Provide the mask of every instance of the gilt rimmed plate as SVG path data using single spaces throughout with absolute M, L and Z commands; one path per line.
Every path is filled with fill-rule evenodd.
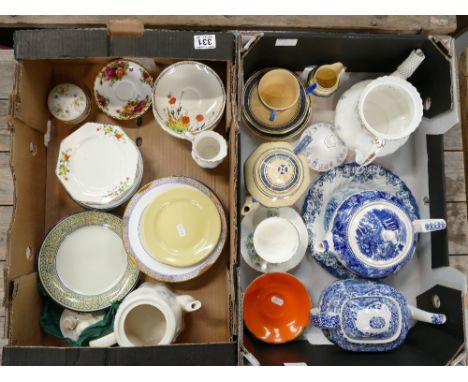
M 152 91 L 153 85 L 153 79 L 147 70 L 141 65 L 131 61 L 122 59 L 110 62 L 99 71 L 94 82 L 94 94 L 98 107 L 105 113 L 114 119 L 123 120 L 130 120 L 138 117 L 144 114 L 151 104 Z
M 138 148 L 120 127 L 96 123 L 87 123 L 81 127 L 61 142 L 56 169 L 56 174 L 67 191 L 74 200 L 83 205 L 92 207 L 96 205 L 108 205 L 113 201 L 118 200 L 132 188 L 137 179 L 140 156 Z
M 313 258 L 326 270 L 334 276 L 341 279 L 358 277 L 342 265 L 338 260 L 333 252 L 328 251 L 321 253 L 314 251 L 317 238 L 323 238 L 325 231 L 325 225 L 329 222 L 330 217 L 326 207 L 331 196 L 337 191 L 355 186 L 363 189 L 384 191 L 398 198 L 406 208 L 412 220 L 419 219 L 419 210 L 415 199 L 411 191 L 399 177 L 383 167 L 375 164 L 361 166 L 355 163 L 347 163 L 330 170 L 319 177 L 311 186 L 304 202 L 302 210 L 302 216 L 309 232 L 309 251 Z
M 183 61 L 174 64 L 164 69 L 155 81 L 153 96 L 153 114 L 159 125 L 167 132 L 173 136 L 184 139 L 190 139 L 190 135 L 196 134 L 200 132 L 213 129 L 219 122 L 224 112 L 226 101 L 225 89 L 222 81 L 215 71 L 205 64 L 194 61 Z
M 139 271 L 127 255 L 121 239 L 122 225 L 122 219 L 110 214 L 96 211 L 87 211 L 71 215 L 61 220 L 49 231 L 42 244 L 38 258 L 38 272 L 41 283 L 50 297 L 59 304 L 67 308 L 77 311 L 90 312 L 106 308 L 116 301 L 123 299 L 134 287 L 138 281 Z
M 128 254 L 134 259 L 139 269 L 143 272 L 151 277 L 161 281 L 170 282 L 180 282 L 192 279 L 203 273 L 211 267 L 219 257 L 224 247 L 228 232 L 226 215 L 218 198 L 209 188 L 200 182 L 192 178 L 186 177 L 169 177 L 156 180 L 145 185 L 135 194 L 128 204 L 123 217 L 123 241 Z M 146 249 L 144 244 L 141 239 L 141 220 L 147 206 L 151 204 L 155 199 L 167 192 L 181 188 L 186 187 L 202 193 L 210 199 L 217 211 L 221 224 L 221 233 L 215 247 L 208 256 L 194 265 L 186 266 L 174 266 L 166 264 L 158 260 Z M 174 230 L 179 231 L 178 223 L 174 220 L 171 225 Z

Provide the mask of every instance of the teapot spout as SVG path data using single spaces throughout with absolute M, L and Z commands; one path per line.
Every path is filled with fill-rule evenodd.
M 410 319 L 418 321 L 420 321 L 437 325 L 441 325 L 445 323 L 447 320 L 447 318 L 445 314 L 434 313 L 428 312 L 410 305 L 408 305 L 409 315 L 410 315 Z
M 399 65 L 397 69 L 392 75 L 406 80 L 407 78 L 411 77 L 416 70 L 420 65 L 425 58 L 424 52 L 420 49 L 417 49 L 412 51 L 405 61 Z
M 185 312 L 193 312 L 201 308 L 202 305 L 200 301 L 196 300 L 191 296 L 187 295 L 180 295 L 176 297 L 176 299 L 178 303 Z
M 314 251 L 318 252 L 316 253 L 321 253 L 328 252 L 330 249 L 330 244 L 328 240 L 325 239 L 321 241 L 314 244 Z

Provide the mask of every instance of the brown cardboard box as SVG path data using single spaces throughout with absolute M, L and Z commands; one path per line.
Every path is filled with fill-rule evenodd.
M 38 288 L 38 277 L 36 271 L 36 258 L 45 234 L 61 219 L 82 209 L 67 193 L 56 177 L 55 170 L 60 142 L 76 128 L 54 120 L 49 131 L 48 122 L 51 117 L 47 109 L 47 96 L 52 87 L 62 82 L 73 82 L 84 88 L 91 94 L 95 76 L 103 65 L 112 59 L 123 55 L 117 54 L 113 57 L 100 57 L 49 59 L 20 59 L 16 69 L 16 80 L 11 100 L 10 121 L 12 132 L 12 148 L 11 165 L 15 186 L 15 205 L 9 237 L 8 271 L 7 276 L 9 295 L 9 326 L 8 335 L 12 353 L 5 349 L 4 363 L 15 363 L 15 358 L 10 356 L 23 346 L 29 353 L 41 350 L 44 356 L 51 347 L 60 347 L 63 352 L 70 354 L 66 344 L 44 333 L 38 324 L 42 309 L 42 300 Z M 192 159 L 190 142 L 174 138 L 160 128 L 149 109 L 140 120 L 116 121 L 101 112 L 93 100 L 92 111 L 85 122 L 93 121 L 120 125 L 131 138 L 138 142 L 144 163 L 143 185 L 157 178 L 175 175 L 190 176 L 204 183 L 219 196 L 229 220 L 229 236 L 221 256 L 209 270 L 193 280 L 171 285 L 176 292 L 191 294 L 203 303 L 202 309 L 185 317 L 185 328 L 177 339 L 178 344 L 154 350 L 155 357 L 149 357 L 146 350 L 144 364 L 189 364 L 236 363 L 236 345 L 234 341 L 236 331 L 234 273 L 237 248 L 236 227 L 237 131 L 235 121 L 234 83 L 235 71 L 230 57 L 212 58 L 213 52 L 207 51 L 205 63 L 213 68 L 224 82 L 227 98 L 225 113 L 216 130 L 229 141 L 229 157 L 214 170 L 201 169 Z M 166 67 L 179 59 L 171 57 L 153 57 L 140 48 L 142 58 L 130 57 L 146 66 L 155 78 Z M 184 45 L 193 44 L 193 33 L 170 32 L 168 43 Z M 55 353 L 48 358 L 36 359 L 36 363 L 60 363 Z M 85 349 L 96 353 L 96 360 L 110 349 Z M 110 212 L 122 217 L 125 205 Z M 127 363 L 139 363 L 126 354 Z M 181 56 L 191 59 L 189 48 Z M 235 39 L 231 36 L 231 54 Z M 105 358 L 116 351 L 123 349 L 115 348 Z M 118 364 L 123 362 L 117 354 Z M 100 30 L 105 38 L 105 30 Z M 219 344 L 211 347 L 207 344 Z

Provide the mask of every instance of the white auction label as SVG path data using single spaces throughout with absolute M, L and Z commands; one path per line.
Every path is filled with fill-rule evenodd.
M 215 49 L 216 47 L 216 36 L 214 35 L 195 35 L 194 38 L 194 47 L 196 50 L 203 49 Z

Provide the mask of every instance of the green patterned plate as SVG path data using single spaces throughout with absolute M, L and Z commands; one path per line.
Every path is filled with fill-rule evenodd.
M 106 213 L 94 211 L 86 211 L 69 216 L 58 222 L 48 233 L 41 247 L 38 259 L 38 271 L 41 282 L 49 296 L 59 304 L 72 310 L 86 312 L 101 310 L 122 299 L 132 290 L 138 280 L 139 272 L 137 268 L 127 255 L 122 242 L 122 220 L 116 216 Z

